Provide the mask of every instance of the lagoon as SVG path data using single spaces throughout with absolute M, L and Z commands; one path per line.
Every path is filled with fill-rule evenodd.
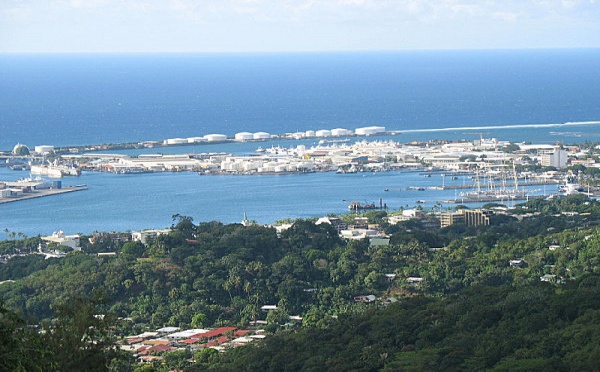
M 80 233 L 89 234 L 95 231 L 123 231 L 150 228 L 163 228 L 172 225 L 172 215 L 179 214 L 193 217 L 195 222 L 218 220 L 224 223 L 241 222 L 245 212 L 249 219 L 262 224 L 269 224 L 281 219 L 318 217 L 330 213 L 347 213 L 349 203 L 353 201 L 378 204 L 380 197 L 391 210 L 417 206 L 417 200 L 425 200 L 424 208 L 431 208 L 438 201 L 458 198 L 457 190 L 407 190 L 408 186 L 425 187 L 456 184 L 471 182 L 464 176 L 455 180 L 433 173 L 431 177 L 424 177 L 420 171 L 395 171 L 390 172 L 344 174 L 328 173 L 247 176 L 237 175 L 222 175 L 200 176 L 195 173 L 155 173 L 128 175 L 84 172 L 79 178 L 62 178 L 65 185 L 87 184 L 88 190 L 80 192 L 10 203 L 0 206 L 0 227 L 32 236 L 62 230 L 66 233 Z M 14 171 L 0 167 L 0 179 L 29 176 L 26 172 Z M 556 186 L 546 186 L 546 192 L 556 192 Z

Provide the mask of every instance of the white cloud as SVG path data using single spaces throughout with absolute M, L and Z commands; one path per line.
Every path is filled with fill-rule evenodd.
M 110 48 L 111 43 L 119 50 L 135 49 L 141 45 L 150 45 L 155 49 L 172 48 L 171 40 L 181 40 L 181 45 L 189 45 L 190 50 L 203 50 L 209 39 L 215 38 L 210 50 L 219 50 L 226 41 L 228 50 L 235 49 L 237 40 L 240 49 L 264 48 L 264 41 L 271 41 L 270 48 L 291 50 L 298 48 L 305 50 L 316 44 L 320 49 L 335 48 L 343 43 L 358 48 L 373 49 L 375 44 L 381 49 L 426 48 L 460 48 L 479 47 L 481 38 L 486 40 L 486 47 L 524 46 L 524 35 L 537 35 L 531 46 L 542 39 L 544 45 L 557 45 L 568 46 L 570 42 L 600 47 L 600 0 L 285 0 L 0 0 L 0 35 L 8 35 L 0 38 L 0 51 L 21 48 L 65 48 L 95 40 Z M 198 35 L 212 35 L 200 45 Z

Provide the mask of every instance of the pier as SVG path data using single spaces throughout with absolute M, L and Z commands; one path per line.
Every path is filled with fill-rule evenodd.
M 87 190 L 87 185 L 79 185 L 77 186 L 64 186 L 61 188 L 53 188 L 49 189 L 33 190 L 29 192 L 20 194 L 15 196 L 0 198 L 0 204 L 2 204 L 19 201 L 49 196 L 56 195 L 78 191 Z
M 452 185 L 436 186 L 428 187 L 428 189 L 441 190 L 464 189 L 474 189 L 478 187 L 472 183 L 470 184 L 456 185 Z M 551 179 L 550 180 L 534 181 L 528 181 L 518 182 L 518 187 L 525 186 L 550 185 L 556 185 L 561 182 L 557 180 Z M 503 184 L 497 183 L 493 183 L 494 187 L 501 187 L 504 189 L 514 188 L 517 185 L 513 182 L 508 182 Z M 480 188 L 488 187 L 487 183 L 486 185 L 482 184 Z
M 460 204 L 467 203 L 490 202 L 497 202 L 520 201 L 527 201 L 537 199 L 541 199 L 549 197 L 549 195 L 533 195 L 521 196 L 523 195 L 515 196 L 506 196 L 508 195 L 501 196 L 497 196 L 491 195 L 493 196 L 469 197 L 462 197 L 448 200 L 444 200 L 443 203 L 451 203 Z

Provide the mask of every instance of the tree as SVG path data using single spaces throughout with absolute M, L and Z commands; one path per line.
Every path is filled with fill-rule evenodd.
M 54 371 L 58 370 L 56 366 L 51 363 L 49 358 L 51 351 L 47 349 L 34 329 L 27 327 L 24 321 L 13 312 L 4 307 L 4 302 L 0 299 L 0 356 L 0 370 L 5 371 Z
M 166 364 L 169 368 L 174 369 L 182 369 L 190 364 L 188 361 L 192 355 L 187 349 L 181 349 L 179 350 L 175 350 L 171 352 L 165 353 L 163 357 Z
M 194 315 L 191 321 L 191 325 L 193 328 L 197 328 L 199 329 L 203 328 L 207 318 L 205 314 L 201 313 L 197 313 L 199 314 Z
M 43 325 L 44 333 L 42 337 L 43 341 L 53 353 L 52 361 L 64 371 L 84 370 L 89 371 L 106 371 L 114 358 L 126 361 L 130 356 L 118 352 L 109 327 L 115 324 L 116 318 L 109 314 L 101 314 L 100 309 L 102 304 L 106 303 L 108 299 L 101 292 L 96 292 L 91 297 L 75 296 L 54 304 L 55 318 Z
M 173 230 L 178 231 L 182 233 L 184 237 L 188 239 L 193 238 L 197 227 L 193 223 L 193 218 L 189 216 L 179 215 L 181 214 L 176 214 L 172 216 L 174 223 L 172 227 Z
M 122 246 L 121 251 L 121 253 L 126 256 L 133 258 L 139 258 L 143 256 L 146 251 L 146 246 L 145 248 L 144 244 L 139 241 L 129 241 L 131 242 L 127 242 Z

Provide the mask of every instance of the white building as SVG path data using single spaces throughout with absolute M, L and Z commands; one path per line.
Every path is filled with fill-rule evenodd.
M 157 236 L 170 233 L 172 231 L 169 229 L 164 229 L 158 230 L 151 229 L 147 230 L 144 230 L 132 233 L 132 240 L 135 241 L 139 241 L 144 244 L 146 244 L 149 238 L 156 238 Z
M 76 234 L 74 235 L 65 235 L 63 231 L 59 231 L 57 232 L 53 232 L 53 234 L 49 236 L 41 237 L 42 240 L 49 243 L 56 243 L 56 244 L 69 247 L 76 251 L 81 251 L 80 244 L 80 236 Z
M 542 154 L 541 159 L 541 166 L 550 166 L 558 168 L 562 168 L 566 166 L 568 158 L 568 151 L 564 150 L 559 147 L 554 147 L 552 151 L 547 151 Z
M 407 221 L 413 219 L 421 219 L 426 218 L 426 216 L 423 212 L 413 209 L 405 209 L 407 210 L 403 210 L 401 215 L 392 215 L 385 218 L 390 224 L 396 224 L 400 222 Z
M 381 233 L 376 230 L 368 229 L 352 229 L 348 230 L 341 230 L 339 235 L 343 238 L 351 240 L 360 240 L 366 238 L 380 238 L 385 237 Z

